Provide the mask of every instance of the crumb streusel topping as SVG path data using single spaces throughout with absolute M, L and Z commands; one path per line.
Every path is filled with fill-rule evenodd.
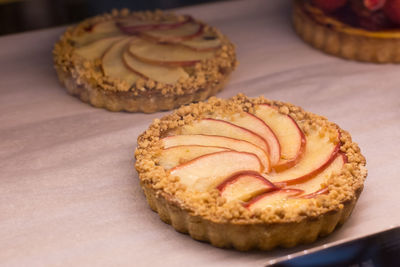
M 109 14 L 100 15 L 86 20 L 76 26 L 68 28 L 54 48 L 53 53 L 55 65 L 62 71 L 70 74 L 78 85 L 90 86 L 100 88 L 106 92 L 127 92 L 131 93 L 135 96 L 142 95 L 161 95 L 168 96 L 173 95 L 178 96 L 195 92 L 201 88 L 206 88 L 221 83 L 224 79 L 226 73 L 230 73 L 237 65 L 235 54 L 234 45 L 222 34 L 215 28 L 193 19 L 195 21 L 204 25 L 204 32 L 213 35 L 220 39 L 221 43 L 220 47 L 215 51 L 214 57 L 197 63 L 193 66 L 184 67 L 184 70 L 188 73 L 188 77 L 183 77 L 173 84 L 162 83 L 148 78 L 139 78 L 134 84 L 130 84 L 123 80 L 110 77 L 104 75 L 101 66 L 101 59 L 89 60 L 75 53 L 76 48 L 83 46 L 79 39 L 87 33 L 97 23 L 103 22 L 119 18 L 134 18 L 138 20 L 159 22 L 157 21 L 173 20 L 180 21 L 185 19 L 185 16 L 168 13 L 160 11 L 132 12 L 126 9 L 114 10 Z
M 306 111 L 292 104 L 269 100 L 263 97 L 249 98 L 240 94 L 231 99 L 225 100 L 212 97 L 206 102 L 202 102 L 181 107 L 171 114 L 159 119 L 155 119 L 148 129 L 138 139 L 138 147 L 135 153 L 136 161 L 136 168 L 139 174 L 141 184 L 155 190 L 156 194 L 174 203 L 194 216 L 200 216 L 215 223 L 253 224 L 299 222 L 305 219 L 314 218 L 326 213 L 343 209 L 344 203 L 354 200 L 361 191 L 367 174 L 365 158 L 361 154 L 358 145 L 353 142 L 349 133 L 341 129 L 335 124 L 330 122 L 325 118 Z M 288 199 L 281 205 L 273 206 L 261 211 L 257 210 L 252 211 L 243 206 L 239 201 L 226 201 L 216 189 L 203 192 L 194 192 L 181 183 L 179 178 L 170 174 L 168 170 L 159 165 L 158 156 L 164 148 L 160 139 L 180 130 L 183 126 L 192 124 L 200 119 L 208 117 L 228 117 L 234 114 L 245 112 L 254 113 L 256 107 L 261 104 L 267 104 L 278 109 L 279 113 L 288 115 L 295 120 L 305 135 L 317 128 L 325 129 L 321 134 L 330 136 L 339 130 L 340 135 L 340 150 L 347 157 L 347 161 L 340 172 L 331 174 L 326 186 L 330 192 L 326 194 L 322 194 L 312 198 L 298 198 Z

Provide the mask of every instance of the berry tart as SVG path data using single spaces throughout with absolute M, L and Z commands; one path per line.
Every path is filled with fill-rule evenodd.
M 144 193 L 151 208 L 158 213 L 163 221 L 172 225 L 177 231 L 188 234 L 197 240 L 206 241 L 217 247 L 232 247 L 239 250 L 261 249 L 268 250 L 278 246 L 291 247 L 301 243 L 309 243 L 332 232 L 336 227 L 344 223 L 351 213 L 362 190 L 367 173 L 365 166 L 366 162 L 357 144 L 352 141 L 350 134 L 325 118 L 311 113 L 291 104 L 268 100 L 262 97 L 252 98 L 239 94 L 231 99 L 225 100 L 212 97 L 207 101 L 180 107 L 171 114 L 154 121 L 138 139 L 138 146 L 135 153 L 137 170 Z
M 294 28 L 300 37 L 306 42 L 318 49 L 330 54 L 348 59 L 368 62 L 381 63 L 396 63 L 400 62 L 400 0 L 294 0 L 293 17 Z
M 122 111 L 151 113 L 161 110 L 168 110 L 190 102 L 203 100 L 221 90 L 237 63 L 233 44 L 215 28 L 195 19 L 190 16 L 173 14 L 160 11 L 134 12 L 124 9 L 88 19 L 74 27 L 68 28 L 54 48 L 53 55 L 55 66 L 59 79 L 70 94 L 74 95 L 96 107 L 106 108 L 111 111 Z

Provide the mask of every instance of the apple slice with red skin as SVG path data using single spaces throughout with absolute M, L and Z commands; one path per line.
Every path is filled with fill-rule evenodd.
M 162 150 L 160 155 L 157 157 L 160 165 L 166 169 L 170 169 L 184 163 L 204 155 L 224 151 L 229 151 L 228 148 L 212 146 L 192 145 L 180 145 L 176 146 L 172 146 Z
M 187 135 L 175 135 L 166 137 L 161 140 L 165 149 L 173 146 L 188 145 L 214 146 L 222 147 L 241 152 L 246 152 L 255 154 L 260 160 L 264 168 L 264 172 L 270 172 L 270 164 L 268 156 L 264 150 L 257 146 L 251 143 L 246 141 L 223 136 L 210 135 L 196 134 L 191 134 Z
M 194 38 L 187 40 L 182 41 L 178 44 L 184 46 L 197 51 L 208 51 L 215 50 L 221 47 L 221 41 L 217 36 L 211 35 L 208 33 L 203 33 L 203 34 Z
M 326 187 L 321 189 L 320 189 L 312 193 L 305 195 L 298 196 L 297 198 L 309 199 L 314 198 L 320 195 L 327 194 L 329 193 L 329 189 Z
M 257 209 L 262 210 L 266 208 L 271 206 L 275 206 L 276 203 L 295 196 L 299 195 L 303 193 L 303 191 L 299 189 L 295 189 L 287 188 L 289 189 L 284 189 L 276 190 L 259 195 L 255 197 L 248 202 L 244 204 L 245 207 L 252 211 Z
M 140 74 L 145 77 L 156 81 L 168 84 L 175 84 L 178 80 L 182 78 L 186 78 L 189 76 L 182 67 L 169 67 L 156 65 L 144 62 L 141 61 L 132 56 L 129 52 L 125 51 L 123 54 L 123 60 L 126 66 L 131 70 L 135 72 Z
M 229 117 L 228 121 L 236 125 L 247 129 L 257 134 L 261 137 L 267 142 L 268 146 L 268 150 L 271 164 L 275 165 L 279 162 L 280 158 L 280 145 L 278 140 L 276 136 L 269 126 L 265 122 L 254 115 L 246 112 L 239 114 Z
M 259 147 L 268 153 L 268 145 L 264 139 L 257 134 L 245 128 L 238 126 L 226 121 L 217 119 L 209 118 L 205 118 L 182 127 L 180 134 L 186 135 L 187 134 L 193 134 L 214 135 L 223 136 L 246 141 L 251 143 Z
M 291 184 L 291 188 L 300 189 L 304 191 L 304 195 L 298 197 L 305 198 L 311 198 L 318 195 L 323 193 L 323 192 L 327 193 L 326 187 L 325 187 L 328 181 L 333 173 L 339 173 L 342 169 L 344 165 L 347 161 L 347 158 L 344 153 L 340 152 L 335 156 L 335 159 L 320 173 L 308 180 L 300 183 L 295 184 Z M 285 182 L 282 183 L 285 184 Z
M 108 20 L 108 21 L 99 22 L 93 25 L 89 28 L 87 29 L 85 34 L 80 35 L 76 37 L 74 37 L 74 40 L 78 45 L 82 46 L 102 39 L 105 38 L 117 36 L 122 36 L 123 34 L 120 30 L 115 24 L 116 23 L 112 20 Z
M 336 139 L 331 137 L 327 132 L 324 136 L 319 130 L 315 130 L 307 135 L 307 145 L 304 154 L 299 162 L 294 167 L 281 172 L 269 174 L 267 178 L 274 183 L 284 184 L 287 186 L 306 182 L 328 167 L 335 158 L 340 148 L 340 133 L 338 130 Z
M 117 37 L 110 37 L 98 40 L 91 43 L 87 45 L 76 48 L 74 52 L 78 55 L 85 58 L 89 60 L 99 59 L 103 57 L 104 53 L 115 43 L 120 40 L 124 38 L 125 37 L 119 36 Z
M 240 172 L 232 175 L 219 185 L 218 184 L 217 188 L 220 192 L 221 196 L 225 198 L 228 202 L 233 200 L 237 200 L 246 201 L 255 196 L 263 193 L 279 189 L 273 184 L 258 173 L 256 172 L 244 171 L 246 172 Z
M 121 33 L 120 29 L 119 29 L 114 20 L 109 20 L 105 21 L 99 22 L 93 25 L 87 32 L 99 34 L 104 33 Z
M 119 79 L 125 81 L 130 85 L 136 82 L 137 79 L 141 76 L 126 67 L 122 57 L 125 50 L 130 41 L 128 37 L 124 39 L 120 40 L 110 46 L 108 50 L 104 54 L 102 58 L 102 68 L 105 75 L 110 77 Z
M 170 20 L 157 21 L 145 20 L 139 20 L 134 17 L 128 17 L 117 19 L 116 24 L 122 31 L 128 34 L 135 34 L 140 31 L 157 30 L 164 30 L 173 29 L 181 26 L 186 23 L 193 21 L 193 18 L 189 16 L 184 16 L 183 20 L 177 20 L 173 18 Z
M 191 66 L 201 61 L 214 57 L 214 51 L 196 51 L 183 46 L 178 45 L 164 44 L 159 44 L 138 38 L 134 38 L 129 46 L 129 50 L 130 54 L 141 61 L 153 64 L 169 66 Z
M 273 165 L 273 169 L 278 172 L 289 168 L 295 165 L 299 161 L 305 150 L 306 144 L 306 138 L 304 134 L 297 124 L 295 120 L 288 115 L 280 113 L 277 109 L 266 104 L 262 104 L 257 106 L 255 113 L 255 115 L 267 124 L 273 132 L 277 138 L 279 142 L 280 146 L 280 152 L 281 158 L 277 164 Z
M 178 43 L 183 41 L 192 39 L 199 36 L 203 33 L 204 29 L 204 25 L 193 21 L 185 23 L 177 27 L 170 29 L 157 29 L 145 31 L 140 31 L 136 33 L 144 38 L 155 41 L 161 43 Z
M 262 172 L 262 165 L 257 156 L 253 154 L 245 152 L 229 151 L 223 151 L 201 156 L 171 169 L 170 171 L 170 175 L 179 177 L 182 184 L 187 186 L 188 189 L 203 192 L 219 184 L 228 177 L 233 174 L 242 171 L 249 171 Z

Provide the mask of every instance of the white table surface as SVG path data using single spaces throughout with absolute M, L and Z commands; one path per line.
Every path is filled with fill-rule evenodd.
M 134 165 L 134 152 L 137 136 L 146 129 L 152 120 L 168 113 L 144 114 L 114 113 L 92 107 L 67 94 L 59 83 L 52 65 L 51 51 L 54 43 L 65 27 L 0 37 L 0 266 L 261 266 L 274 258 L 379 231 L 400 223 L 400 66 L 367 64 L 348 61 L 326 55 L 309 47 L 294 34 L 290 21 L 290 1 L 249 1 L 230 1 L 181 9 L 181 13 L 189 13 L 219 28 L 236 43 L 240 65 L 227 86 L 218 96 L 228 98 L 242 91 L 250 96 L 264 95 L 268 98 L 291 102 L 313 112 L 326 116 L 350 132 L 366 157 L 369 172 L 364 191 L 349 221 L 330 236 L 310 245 L 287 249 L 278 249 L 271 252 L 241 252 L 215 248 L 208 244 L 192 240 L 189 236 L 175 232 L 172 227 L 164 223 L 149 209 L 139 185 Z

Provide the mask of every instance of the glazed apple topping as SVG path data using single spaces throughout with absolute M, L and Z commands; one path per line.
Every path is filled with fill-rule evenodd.
M 252 112 L 242 112 L 231 115 L 211 114 L 206 117 L 178 127 L 160 140 L 162 149 L 158 159 L 158 164 L 168 171 L 171 175 L 179 177 L 180 181 L 189 190 L 204 192 L 216 189 L 227 202 L 238 201 L 245 207 L 251 210 L 267 208 L 271 203 L 300 199 L 305 200 L 329 193 L 327 186 L 332 175 L 340 172 L 347 161 L 346 157 L 340 150 L 340 131 L 333 126 L 328 129 L 322 127 L 310 126 L 303 130 L 295 119 L 273 106 L 265 104 L 260 104 L 255 106 Z
M 234 174 L 216 187 L 221 192 L 221 196 L 225 198 L 227 201 L 236 200 L 247 201 L 252 198 L 260 194 L 280 189 L 272 183 L 256 172 L 245 171 Z
M 141 75 L 137 72 L 130 71 L 124 63 L 123 56 L 124 51 L 126 47 L 129 43 L 129 39 L 122 38 L 122 40 L 118 40 L 105 50 L 101 59 L 101 63 L 102 69 L 104 74 L 108 76 L 116 79 L 120 79 L 129 83 L 134 83 Z
M 117 18 L 114 25 L 118 26 L 121 30 L 130 34 L 138 33 L 142 31 L 159 30 L 168 30 L 172 29 L 177 28 L 189 22 L 189 21 L 193 21 L 193 18 L 189 16 L 177 17 L 179 18 L 172 17 L 166 18 L 160 21 L 156 21 L 148 19 L 139 19 L 135 17 L 130 16 L 125 18 Z
M 137 35 L 162 43 L 166 42 L 171 43 L 178 43 L 185 40 L 189 40 L 202 34 L 204 29 L 204 25 L 199 23 L 193 22 L 187 22 L 177 27 L 169 29 L 157 29 L 145 31 L 139 31 Z
M 298 189 L 278 189 L 280 190 L 276 190 L 259 195 L 255 197 L 243 205 L 246 207 L 251 210 L 263 210 L 267 208 L 272 205 L 279 205 L 288 198 L 292 198 L 300 195 L 304 192 L 303 191 Z
M 89 45 L 93 42 L 106 38 L 112 37 L 120 35 L 123 35 L 122 31 L 117 26 L 114 22 L 115 21 L 103 21 L 95 24 L 88 28 L 84 33 L 73 38 L 76 45 L 80 47 L 83 46 Z
M 218 135 L 192 134 L 186 134 L 184 135 L 175 135 L 164 138 L 162 140 L 164 151 L 172 148 L 173 147 L 187 146 L 189 145 L 209 147 L 223 147 L 232 150 L 251 153 L 256 155 L 262 163 L 264 170 L 270 171 L 271 166 L 268 154 L 262 149 L 258 146 L 245 140 L 234 138 Z
M 221 38 L 217 32 L 188 16 L 164 16 L 158 20 L 131 15 L 123 17 L 113 17 L 109 19 L 97 22 L 86 28 L 83 33 L 73 38 L 76 45 L 74 53 L 83 59 L 91 61 L 101 60 L 101 68 L 106 76 L 123 81 L 132 86 L 140 79 L 149 80 L 172 85 L 180 81 L 187 79 L 192 71 L 186 68 L 193 68 L 195 64 L 213 58 L 221 45 Z
M 234 151 L 223 151 L 204 155 L 179 165 L 170 170 L 171 175 L 179 177 L 181 183 L 196 191 L 206 191 L 211 188 L 217 186 L 232 174 L 238 172 L 247 170 L 249 171 L 262 172 L 263 169 L 260 161 L 256 155 L 251 153 Z
M 133 38 L 129 46 L 128 51 L 131 55 L 140 60 L 144 62 L 151 63 L 155 65 L 168 66 L 189 66 L 193 65 L 198 62 L 205 59 L 212 58 L 214 54 L 212 51 L 197 51 L 184 46 L 182 46 L 171 44 L 166 44 L 154 43 L 143 39 L 137 38 Z
M 289 168 L 296 164 L 302 155 L 304 151 L 306 140 L 303 131 L 299 127 L 297 123 L 289 116 L 285 114 L 280 113 L 277 109 L 272 107 L 268 105 L 260 105 L 256 108 L 255 115 L 266 123 L 274 133 L 280 146 L 280 156 L 279 161 L 275 164 L 274 168 L 278 171 Z

